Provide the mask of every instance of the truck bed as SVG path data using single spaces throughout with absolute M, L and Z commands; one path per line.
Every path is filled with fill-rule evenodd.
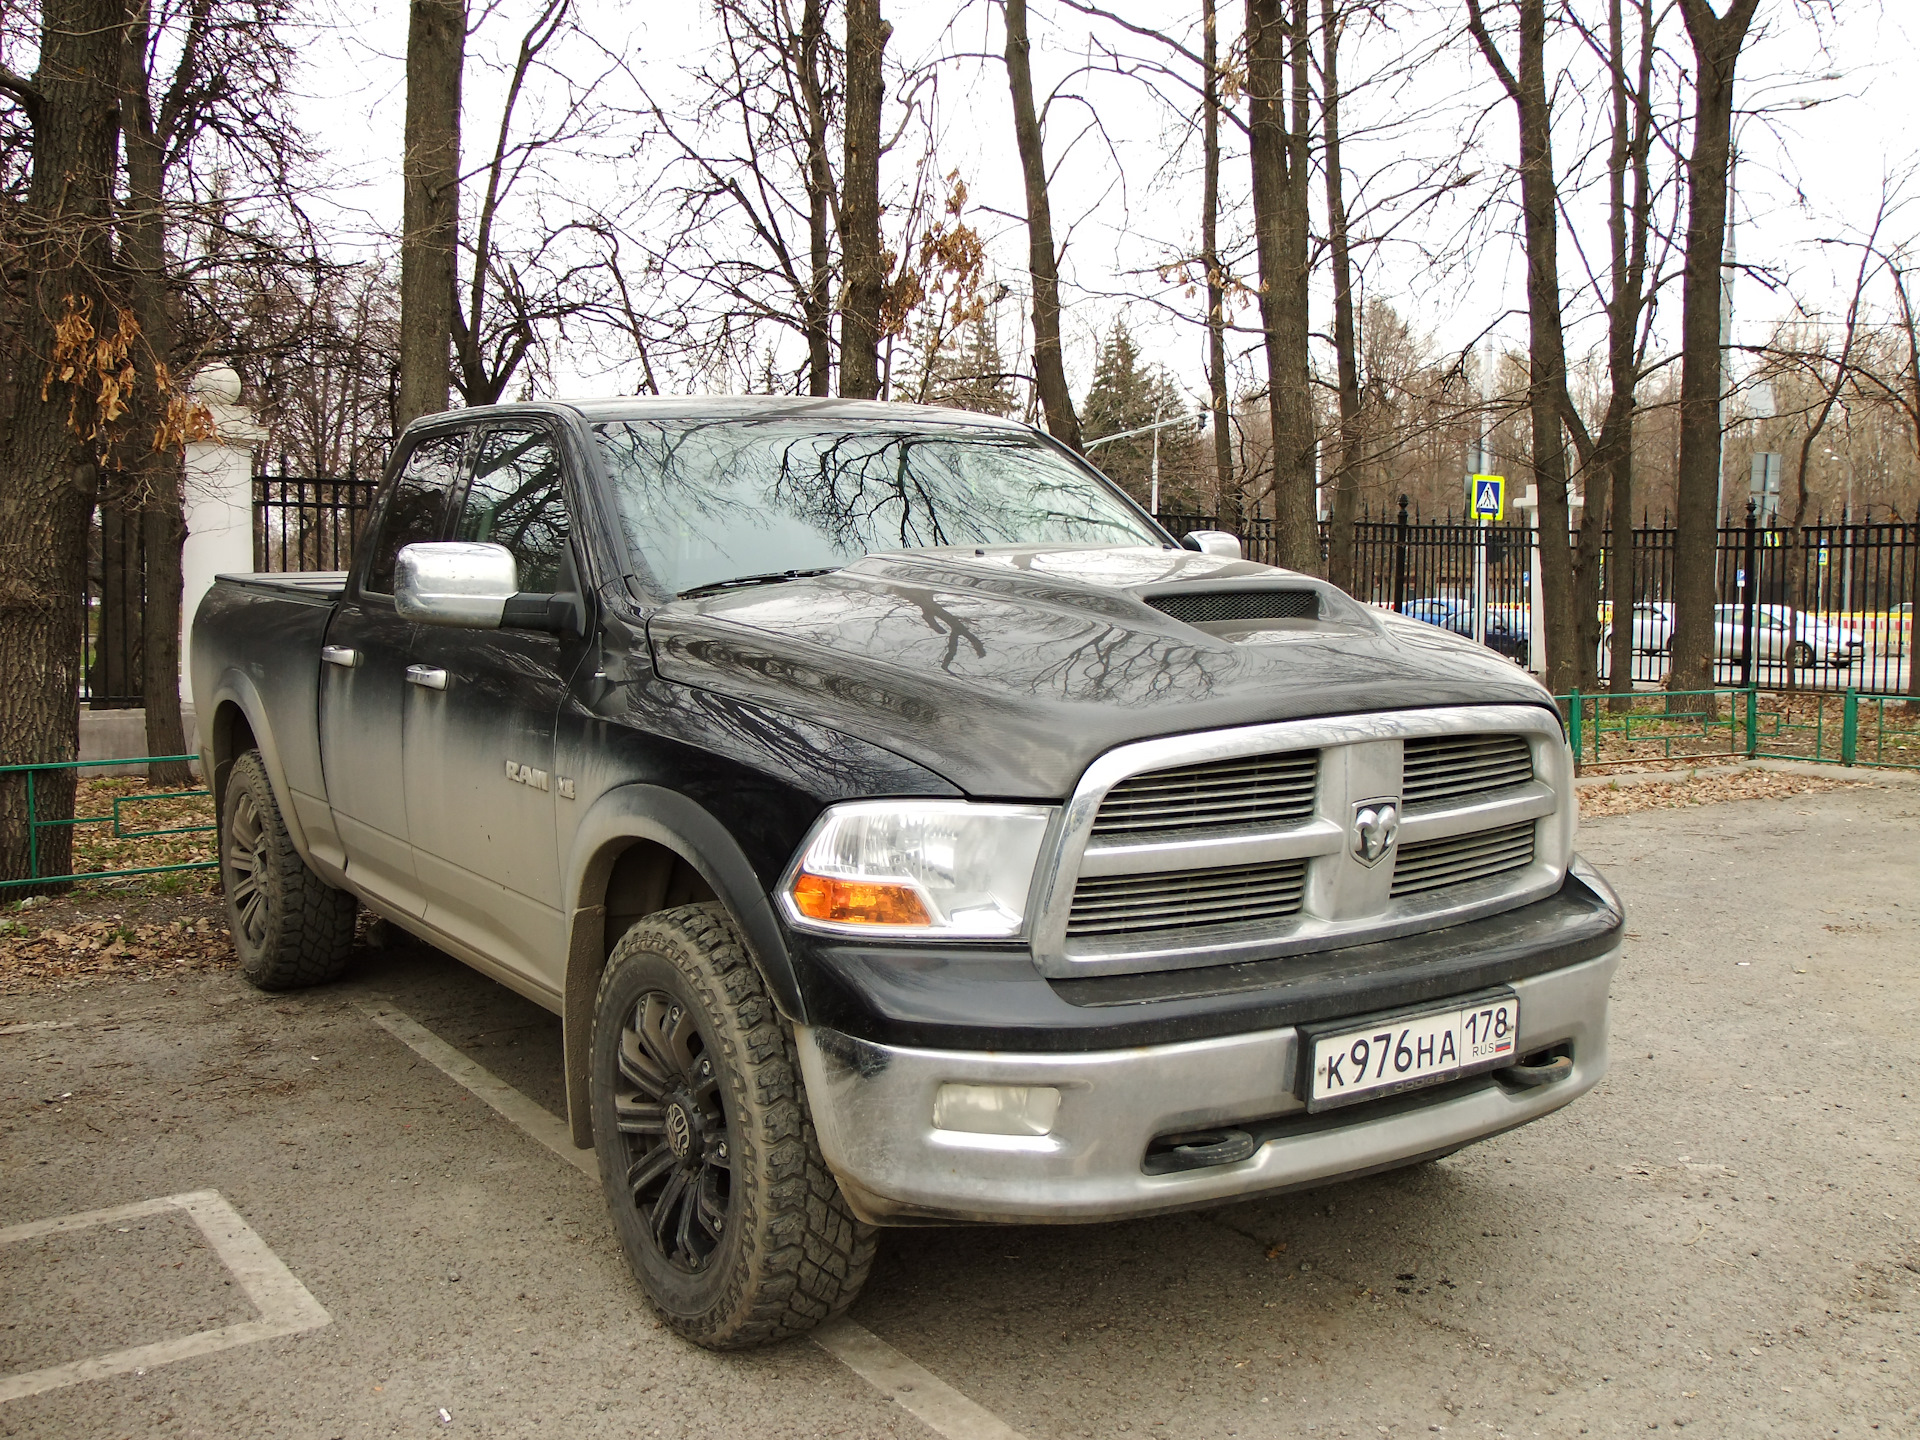
M 238 585 L 282 595 L 314 599 L 331 604 L 343 595 L 348 577 L 345 571 L 260 572 L 219 574 L 216 578 L 219 583 Z

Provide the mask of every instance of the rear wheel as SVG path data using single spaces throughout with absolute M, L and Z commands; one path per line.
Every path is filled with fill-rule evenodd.
M 631 1268 L 651 1301 L 674 1331 L 715 1350 L 744 1348 L 805 1332 L 846 1308 L 858 1294 L 874 1258 L 876 1233 L 853 1217 L 819 1151 L 790 1037 L 725 914 L 717 905 L 703 903 L 651 915 L 624 934 L 608 963 L 596 999 L 591 1065 L 593 1127 L 606 1196 Z
M 336 978 L 346 966 L 352 947 L 357 904 L 355 896 L 327 885 L 305 865 L 289 835 L 259 752 L 250 749 L 235 762 L 224 793 L 219 836 L 220 871 L 229 923 L 243 977 L 259 989 L 274 991 L 313 986 Z

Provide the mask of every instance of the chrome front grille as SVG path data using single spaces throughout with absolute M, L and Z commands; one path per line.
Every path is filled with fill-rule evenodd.
M 1111 750 L 1090 764 L 1063 811 L 1053 858 L 1036 883 L 1032 944 L 1042 972 L 1054 977 L 1212 965 L 1322 950 L 1458 923 L 1540 899 L 1560 887 L 1571 857 L 1573 814 L 1571 761 L 1555 714 L 1542 705 L 1452 707 L 1290 721 L 1136 742 Z M 1401 821 L 1392 848 L 1368 861 L 1359 828 L 1363 812 L 1378 817 L 1383 802 L 1397 802 Z
M 1267 864 L 1079 879 L 1065 933 L 1073 937 L 1106 936 L 1125 933 L 1254 923 L 1294 915 L 1301 907 L 1305 883 L 1306 861 L 1294 860 Z
M 1435 735 L 1406 741 L 1401 796 L 1404 808 L 1462 803 L 1515 786 L 1527 784 L 1534 778 L 1533 749 L 1524 735 L 1511 734 Z
M 1462 885 L 1524 868 L 1534 860 L 1536 823 L 1530 821 L 1487 830 L 1470 832 L 1400 847 L 1395 860 L 1391 896 L 1396 899 Z
M 1167 832 L 1278 827 L 1302 824 L 1313 816 L 1319 754 L 1312 750 L 1153 771 L 1115 785 L 1102 802 L 1092 828 L 1093 836 L 1143 838 Z

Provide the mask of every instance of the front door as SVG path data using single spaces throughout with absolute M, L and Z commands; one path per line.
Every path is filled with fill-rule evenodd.
M 404 747 L 406 805 L 428 924 L 554 995 L 564 985 L 565 927 L 555 817 L 564 779 L 554 772 L 554 731 L 566 676 L 585 654 L 581 642 L 547 632 L 417 627 L 409 667 L 430 683 L 408 686 Z M 560 448 L 536 428 L 497 428 L 482 432 L 452 533 L 454 539 L 501 544 L 515 555 L 520 591 L 577 590 Z
M 360 890 L 406 914 L 421 915 L 423 902 L 414 866 L 402 770 L 402 730 L 409 693 L 406 672 L 416 626 L 397 616 L 392 595 L 395 555 L 404 544 L 439 539 L 451 491 L 461 469 L 464 434 L 443 432 L 422 437 L 413 447 L 380 513 L 367 567 L 338 608 L 328 630 L 321 657 L 320 748 L 328 799 L 346 858 L 347 873 Z

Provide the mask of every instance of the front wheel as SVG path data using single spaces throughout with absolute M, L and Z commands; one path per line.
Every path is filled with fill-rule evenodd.
M 1815 663 L 1816 657 L 1812 646 L 1803 639 L 1793 642 L 1788 652 L 1788 664 L 1795 668 L 1811 668 Z
M 224 792 L 219 830 L 219 867 L 229 924 L 244 979 L 261 990 L 276 991 L 315 985 L 337 978 L 346 966 L 352 949 L 357 902 L 353 895 L 327 885 L 303 861 L 288 832 L 259 751 L 250 749 L 234 763 Z
M 722 908 L 703 903 L 660 912 L 636 924 L 618 942 L 602 976 L 595 1007 L 590 1082 L 594 1136 L 608 1204 L 634 1275 L 669 1326 L 689 1340 L 713 1349 L 740 1349 L 804 1332 L 846 1309 L 862 1287 L 875 1254 L 875 1232 L 854 1218 L 817 1146 L 792 1041 Z

